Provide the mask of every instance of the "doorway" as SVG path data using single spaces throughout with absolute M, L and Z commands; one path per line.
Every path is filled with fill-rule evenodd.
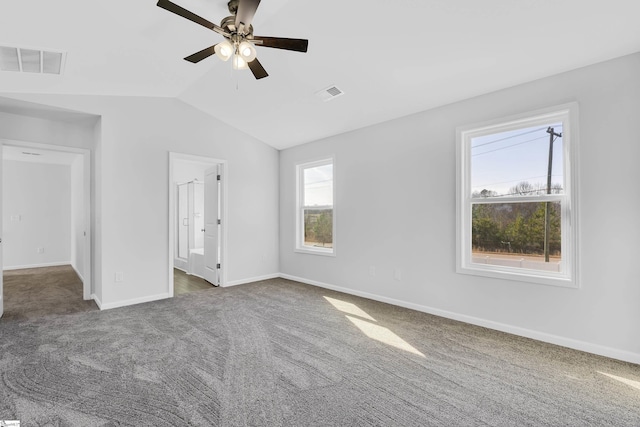
M 90 171 L 90 150 L 12 140 L 0 140 L 2 152 L 2 172 L 5 178 L 2 193 L 4 218 L 3 225 L 3 255 L 1 260 L 2 270 L 16 270 L 38 268 L 54 268 L 66 266 L 73 270 L 81 282 L 77 297 L 80 301 L 92 299 L 91 284 L 91 265 L 90 200 L 91 196 Z M 4 296 L 4 289 L 0 284 L 0 291 Z M 44 202 L 47 209 L 41 208 Z
M 226 162 L 222 160 L 171 152 L 169 158 L 169 292 L 172 297 L 189 289 L 197 290 L 205 286 L 224 286 L 226 282 L 225 265 L 225 239 Z

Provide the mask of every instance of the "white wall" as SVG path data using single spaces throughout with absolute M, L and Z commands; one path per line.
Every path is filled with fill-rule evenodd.
M 165 98 L 86 96 L 10 95 L 27 101 L 71 109 L 101 116 L 99 142 L 97 140 L 95 173 L 97 184 L 95 223 L 96 237 L 101 238 L 98 255 L 101 265 L 96 268 L 96 288 L 100 287 L 103 308 L 166 297 L 168 293 L 168 210 L 169 180 L 168 173 L 169 151 L 226 160 L 226 174 L 228 185 L 227 258 L 227 280 L 236 283 L 278 273 L 278 151 L 178 100 Z M 123 272 L 123 282 L 115 282 L 115 272 Z
M 3 265 L 5 269 L 35 267 L 53 265 L 70 264 L 71 258 L 71 167 L 67 165 L 37 163 L 9 160 L 4 159 L 3 164 Z M 37 252 L 38 247 L 42 249 L 42 253 Z
M 85 229 L 88 223 L 85 219 L 84 208 L 84 167 L 83 163 L 84 159 L 81 155 L 77 155 L 70 167 L 71 179 L 71 264 L 81 278 L 84 280 L 85 268 L 85 249 L 84 245 L 85 239 Z
M 312 143 L 282 151 L 280 157 L 280 269 L 284 274 L 339 287 L 345 290 L 524 335 L 640 363 L 640 290 L 637 266 L 640 255 L 640 228 L 638 224 L 640 170 L 638 163 L 640 156 L 640 53 L 610 61 Z M 580 240 L 580 289 L 571 289 L 455 274 L 456 190 L 456 127 L 565 103 L 577 100 L 580 111 Z M 337 257 L 331 257 L 294 253 L 295 201 L 295 163 L 335 155 Z M 394 280 L 393 270 L 402 268 L 402 281 Z M 369 276 L 369 266 L 376 266 L 376 277 Z
M 174 163 L 173 176 L 173 180 L 175 184 L 185 183 L 196 179 L 204 183 L 205 170 L 213 166 L 212 164 L 197 163 L 184 160 L 176 160 Z
M 92 149 L 94 144 L 94 131 L 96 124 L 96 118 L 92 119 L 81 119 L 73 120 L 51 119 L 32 117 L 20 114 L 14 114 L 0 111 L 0 138 L 37 143 L 88 149 Z

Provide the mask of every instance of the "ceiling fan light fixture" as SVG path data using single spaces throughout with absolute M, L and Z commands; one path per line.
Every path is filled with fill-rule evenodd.
M 229 0 L 228 7 L 232 15 L 225 18 L 217 25 L 169 0 L 157 0 L 157 6 L 199 25 L 209 29 L 225 38 L 223 42 L 210 46 L 184 58 L 188 62 L 195 64 L 214 55 L 223 62 L 233 58 L 232 63 L 234 69 L 250 69 L 255 79 L 262 79 L 269 75 L 256 57 L 255 44 L 265 47 L 300 52 L 307 52 L 309 40 L 277 37 L 262 37 L 254 36 L 252 21 L 261 0 Z M 5 52 L 0 49 L 0 61 L 3 55 L 11 57 L 15 56 L 11 50 Z M 15 64 L 11 65 L 15 68 Z
M 256 58 L 257 54 L 256 50 L 252 43 L 245 40 L 240 43 L 238 51 L 241 57 L 248 63 L 252 61 Z
M 215 45 L 214 50 L 217 57 L 223 61 L 227 61 L 233 56 L 234 50 L 233 45 L 228 41 L 226 40 L 222 42 Z
M 242 56 L 238 55 L 234 55 L 233 60 L 233 68 L 236 70 L 241 70 L 246 69 L 248 68 L 248 64 L 247 62 Z

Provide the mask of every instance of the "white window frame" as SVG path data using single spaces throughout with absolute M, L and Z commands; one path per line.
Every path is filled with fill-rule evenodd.
M 296 164 L 296 231 L 295 236 L 296 240 L 294 252 L 328 256 L 335 256 L 336 252 L 336 211 L 335 207 L 336 193 L 336 169 L 334 157 L 320 159 L 319 160 Z M 329 206 L 316 206 L 308 207 L 303 205 L 304 201 L 304 170 L 307 169 L 327 165 L 330 163 L 333 167 L 332 191 L 333 193 L 333 205 Z M 332 248 L 328 248 L 309 246 L 304 244 L 304 211 L 309 208 L 316 209 L 332 209 Z
M 578 103 L 571 103 L 545 109 L 458 128 L 457 133 L 457 260 L 456 270 L 458 273 L 579 289 L 578 272 Z M 471 141 L 475 137 L 529 127 L 544 125 L 559 121 L 563 122 L 563 156 L 564 190 L 563 194 L 507 197 L 483 198 L 481 203 L 499 203 L 560 201 L 561 205 L 561 249 L 562 253 L 561 272 L 551 272 L 486 264 L 473 263 L 471 239 L 472 227 L 472 205 L 480 200 L 471 198 Z

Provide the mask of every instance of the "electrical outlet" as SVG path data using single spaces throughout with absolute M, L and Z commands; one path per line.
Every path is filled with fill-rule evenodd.
M 402 270 L 398 268 L 394 270 L 394 276 L 395 280 L 400 281 L 402 280 Z
M 11 215 L 10 217 L 11 221 L 15 221 L 17 222 L 21 221 L 21 215 Z
M 116 272 L 115 275 L 115 282 L 123 282 L 124 278 L 124 276 L 123 272 Z
M 37 253 L 40 254 L 44 253 L 44 248 L 42 247 L 38 247 L 37 249 Z
M 376 273 L 376 267 L 374 266 L 369 266 L 369 273 L 370 277 L 375 277 Z

